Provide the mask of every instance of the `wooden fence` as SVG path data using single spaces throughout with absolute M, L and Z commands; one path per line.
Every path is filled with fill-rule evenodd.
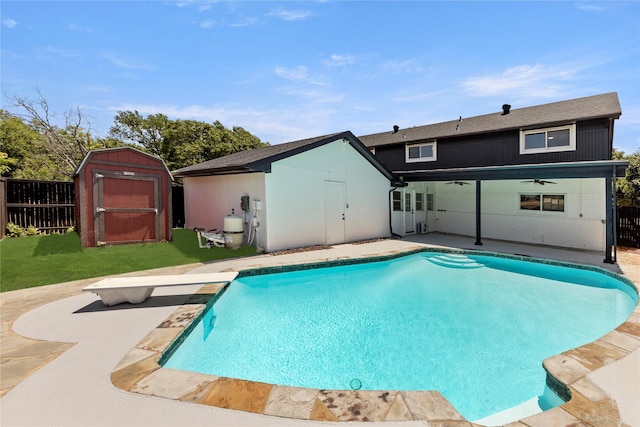
M 621 206 L 617 208 L 617 245 L 622 246 L 636 248 L 640 248 L 640 207 L 633 207 Z
M 2 236 L 6 234 L 6 225 L 10 222 L 25 229 L 31 226 L 35 227 L 42 233 L 64 232 L 69 228 L 75 226 L 75 195 L 73 182 L 12 179 L 3 178 L 0 183 L 1 198 L 0 221 Z
M 42 233 L 48 234 L 56 232 L 64 233 L 69 227 L 74 227 L 76 223 L 75 210 L 75 192 L 73 182 L 13 179 L 14 178 L 0 178 L 0 238 L 4 238 L 6 234 L 6 227 L 9 222 L 26 229 L 31 226 L 35 227 Z M 172 192 L 173 227 L 183 227 L 185 220 L 183 193 L 183 186 L 175 185 Z

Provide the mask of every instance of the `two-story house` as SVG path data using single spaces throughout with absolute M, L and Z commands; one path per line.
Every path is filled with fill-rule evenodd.
M 390 131 L 358 137 L 405 185 L 393 190 L 390 203 L 393 234 L 403 235 L 436 231 L 446 233 L 475 236 L 477 245 L 482 244 L 482 237 L 537 244 L 605 251 L 605 262 L 612 262 L 614 243 L 615 193 L 612 188 L 615 178 L 624 177 L 627 162 L 611 160 L 615 119 L 621 115 L 621 107 L 616 92 L 525 108 L 512 109 L 507 103 L 496 113 L 473 117 L 460 117 L 452 121 L 402 129 L 395 125 Z

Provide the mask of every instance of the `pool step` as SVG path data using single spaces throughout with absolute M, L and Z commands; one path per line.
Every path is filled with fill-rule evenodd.
M 435 264 L 442 266 L 454 268 L 477 268 L 485 266 L 464 255 L 458 254 L 442 254 L 427 258 L 430 261 Z

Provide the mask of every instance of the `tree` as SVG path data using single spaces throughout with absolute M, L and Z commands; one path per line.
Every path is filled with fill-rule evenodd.
M 24 164 L 31 156 L 33 147 L 39 144 L 40 134 L 23 122 L 21 118 L 14 116 L 5 110 L 0 110 L 0 154 L 2 161 L 1 175 L 11 177 L 15 176 L 16 172 L 20 175 L 19 171 Z
M 626 179 L 627 185 L 625 189 L 625 194 L 631 205 L 640 206 L 640 148 L 633 154 L 628 157 L 629 164 L 626 175 Z
M 18 137 L 11 133 L 13 139 L 7 139 L 7 145 L 18 151 L 20 155 L 19 168 L 12 172 L 13 177 L 40 179 L 69 180 L 73 172 L 87 153 L 92 149 L 109 147 L 120 143 L 116 141 L 95 139 L 92 135 L 90 125 L 79 108 L 72 109 L 64 114 L 64 126 L 60 127 L 54 123 L 55 116 L 51 113 L 49 104 L 45 97 L 36 88 L 37 96 L 34 100 L 21 96 L 12 96 L 8 97 L 12 107 L 23 113 L 8 118 L 2 117 L 3 125 L 11 130 L 19 128 L 14 119 L 18 118 L 31 132 L 23 131 L 22 136 Z M 7 153 L 10 158 L 14 158 L 11 153 Z
M 623 160 L 627 160 L 629 162 L 625 178 L 621 178 L 617 180 L 616 195 L 618 205 L 623 206 L 640 206 L 640 149 L 636 150 L 632 155 L 625 155 L 624 152 L 614 149 L 613 156 L 614 159 Z
M 123 142 L 139 144 L 146 151 L 163 159 L 171 171 L 237 152 L 269 145 L 264 143 L 257 137 L 240 127 L 227 128 L 218 121 L 211 124 L 204 122 L 192 120 L 171 120 L 163 114 L 150 115 L 145 118 L 137 111 L 119 111 L 114 120 L 114 125 L 110 130 L 110 136 Z

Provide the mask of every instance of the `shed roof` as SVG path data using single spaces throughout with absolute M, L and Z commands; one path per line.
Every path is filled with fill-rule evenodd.
M 377 169 L 391 181 L 395 179 L 390 170 L 379 161 L 362 143 L 359 139 L 349 131 L 326 135 L 239 152 L 173 171 L 174 177 L 204 176 L 239 173 L 262 172 L 270 172 L 272 163 L 279 160 L 301 153 L 340 139 L 346 140 Z
M 172 176 L 163 159 L 148 153 L 142 151 L 132 147 L 124 146 L 126 147 L 116 147 L 92 150 L 87 153 L 80 163 L 72 173 L 72 178 L 79 174 L 81 170 L 85 168 L 87 164 L 91 162 L 93 158 L 96 154 L 121 151 L 129 151 L 138 155 L 149 158 L 161 164 L 162 170 L 163 168 L 171 180 L 173 180 L 173 176 Z
M 612 118 L 617 119 L 621 114 L 621 108 L 616 91 L 603 94 L 523 108 L 510 110 L 509 115 L 501 112 L 467 118 L 461 117 L 455 120 L 439 123 L 385 132 L 362 136 L 358 138 L 368 147 L 373 147 L 450 137 L 510 130 L 515 129 L 525 129 L 599 118 Z

